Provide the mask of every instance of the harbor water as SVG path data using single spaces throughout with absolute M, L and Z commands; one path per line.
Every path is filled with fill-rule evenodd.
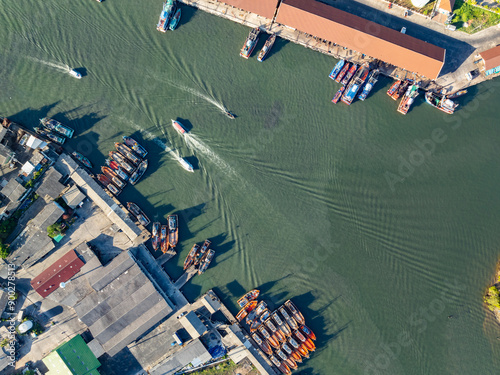
M 75 135 L 65 146 L 90 158 L 96 174 L 116 141 L 129 134 L 149 149 L 149 169 L 138 185 L 126 187 L 120 197 L 121 202 L 135 201 L 152 220 L 165 222 L 168 214 L 178 213 L 180 222 L 178 253 L 165 267 L 174 280 L 182 274 L 182 264 L 193 243 L 209 238 L 217 255 L 204 275 L 195 277 L 182 289 L 191 301 L 212 288 L 236 314 L 236 299 L 249 289 L 259 288 L 270 307 L 276 307 L 291 297 L 306 318 L 307 325 L 316 333 L 318 350 L 298 368 L 300 374 L 343 375 L 498 374 L 500 367 L 500 327 L 482 305 L 482 294 L 491 281 L 500 252 L 499 132 L 496 116 L 500 85 L 494 81 L 479 85 L 458 100 L 460 105 L 455 115 L 449 116 L 426 104 L 421 93 L 406 117 L 396 112 L 397 104 L 384 93 L 392 82 L 382 77 L 366 100 L 348 106 L 329 102 L 340 86 L 327 77 L 336 62 L 332 58 L 278 38 L 268 58 L 260 64 L 255 57 L 265 41 L 264 35 L 248 61 L 238 55 L 250 28 L 183 6 L 179 27 L 174 32 L 160 33 L 155 28 L 162 6 L 161 1 L 107 0 L 101 3 L 94 1 L 47 0 L 42 2 L 19 0 L 0 3 L 0 114 L 33 129 L 42 117 L 52 117 L 75 129 Z M 190 132 L 182 136 L 172 128 L 171 119 L 178 119 Z M 195 168 L 195 173 L 186 172 L 177 161 L 184 156 Z M 79 81 L 68 74 L 70 69 L 77 69 L 84 77 Z M 224 114 L 226 109 L 238 116 L 232 120 Z

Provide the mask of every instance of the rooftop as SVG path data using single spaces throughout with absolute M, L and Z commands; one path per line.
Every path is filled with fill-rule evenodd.
M 485 70 L 489 70 L 494 68 L 498 66 L 500 66 L 500 45 L 493 48 L 492 48 L 480 53 L 480 54 L 484 61 L 485 65 Z
M 51 238 L 47 235 L 46 231 L 43 231 L 32 225 L 29 225 L 21 232 L 11 244 L 11 253 L 9 256 L 9 260 L 18 266 L 29 267 L 45 255 L 55 247 Z
M 62 176 L 58 171 L 52 168 L 47 171 L 43 177 L 43 181 L 42 182 L 36 191 L 36 193 L 47 201 L 53 200 L 57 198 L 65 188 L 65 186 L 59 182 Z
M 181 369 L 190 363 L 197 366 L 212 359 L 211 356 L 199 339 L 195 339 L 187 344 L 187 345 L 168 360 L 164 362 L 158 367 L 149 372 L 152 375 L 172 374 Z
M 203 324 L 194 311 L 190 311 L 188 314 L 179 319 L 182 325 L 193 339 L 197 338 L 207 331 L 207 327 Z
M 73 209 L 74 209 L 84 200 L 86 196 L 80 191 L 76 185 L 72 185 L 62 196 L 62 198 L 66 203 L 67 205 Z
M 44 207 L 44 209 L 32 219 L 31 224 L 32 225 L 38 228 L 42 231 L 46 233 L 48 227 L 53 224 L 57 222 L 58 219 L 62 216 L 65 211 L 60 205 L 53 201 Z
M 0 192 L 1 193 L 8 198 L 9 198 L 10 201 L 15 202 L 25 193 L 26 189 L 17 181 L 13 178 L 9 180 L 7 184 Z
M 269 19 L 273 19 L 278 4 L 278 0 L 222 0 L 221 2 L 249 12 L 254 13 L 261 16 Z

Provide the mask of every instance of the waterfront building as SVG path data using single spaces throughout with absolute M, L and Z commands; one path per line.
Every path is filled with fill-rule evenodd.
M 484 65 L 485 74 L 486 76 L 498 73 L 500 72 L 500 45 L 480 53 L 481 58 Z
M 255 14 L 268 19 L 273 19 L 278 5 L 278 0 L 223 0 L 219 2 L 221 2 L 239 9 Z

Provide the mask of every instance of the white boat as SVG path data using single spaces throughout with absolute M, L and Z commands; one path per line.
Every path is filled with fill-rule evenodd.
M 178 160 L 182 167 L 186 170 L 190 172 L 194 172 L 194 170 L 192 166 L 188 161 L 183 158 L 178 158 Z
M 81 73 L 80 73 L 77 71 L 72 69 L 72 70 L 69 71 L 70 75 L 71 75 L 76 78 L 79 79 L 83 78 L 82 77 Z

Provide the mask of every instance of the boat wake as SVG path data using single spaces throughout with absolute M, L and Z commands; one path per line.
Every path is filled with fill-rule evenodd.
M 56 62 L 56 63 L 39 59 L 34 57 L 27 57 L 30 59 L 37 62 L 53 68 L 61 72 L 70 74 L 71 69 L 68 65 L 59 63 Z
M 189 93 L 193 95 L 202 99 L 218 108 L 221 112 L 225 113 L 229 112 L 227 108 L 224 106 L 222 102 L 217 102 L 214 98 L 204 94 L 194 89 L 184 85 L 178 84 L 174 82 L 170 81 L 168 81 L 169 84 L 181 90 Z

